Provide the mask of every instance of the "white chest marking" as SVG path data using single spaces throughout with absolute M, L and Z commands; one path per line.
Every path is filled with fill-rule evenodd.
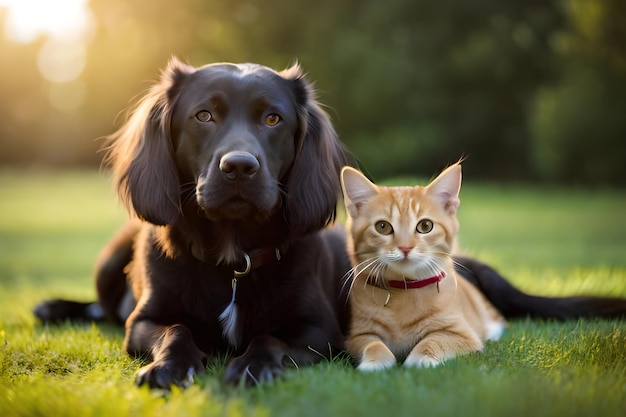
M 219 317 L 223 335 L 228 341 L 231 346 L 237 347 L 239 343 L 239 333 L 237 325 L 238 321 L 238 308 L 235 302 L 235 300 L 237 285 L 236 279 L 233 279 L 232 290 L 232 297 L 230 302 L 222 312 Z

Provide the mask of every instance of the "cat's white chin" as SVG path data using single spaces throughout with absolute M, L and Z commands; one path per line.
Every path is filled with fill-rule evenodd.
M 398 262 L 398 261 L 388 265 L 387 279 L 398 280 L 408 279 L 417 280 L 426 279 L 435 276 L 440 275 L 444 268 L 437 263 L 429 262 L 430 263 L 421 262 L 417 265 L 414 261 L 408 260 L 404 260 Z M 393 273 L 393 276 L 389 273 Z

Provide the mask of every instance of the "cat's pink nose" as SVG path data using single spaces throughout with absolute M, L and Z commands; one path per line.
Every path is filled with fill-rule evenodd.
M 402 246 L 397 248 L 403 253 L 406 258 L 410 252 L 414 248 L 412 247 L 406 247 Z

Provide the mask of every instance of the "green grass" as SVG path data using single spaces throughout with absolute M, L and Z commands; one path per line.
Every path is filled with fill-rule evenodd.
M 514 321 L 500 341 L 489 343 L 483 352 L 462 357 L 434 369 L 408 370 L 399 367 L 382 373 L 363 374 L 351 368 L 344 359 L 309 368 L 289 370 L 281 381 L 246 390 L 221 384 L 224 358 L 213 361 L 208 370 L 189 390 L 166 393 L 135 388 L 132 377 L 139 365 L 121 352 L 122 330 L 116 327 L 68 324 L 52 327 L 37 324 L 30 311 L 39 300 L 52 297 L 93 298 L 92 269 L 97 252 L 126 217 L 106 177 L 93 172 L 0 172 L 0 416 L 300 416 L 531 416 L 626 416 L 626 320 L 594 320 L 563 323 Z M 626 296 L 626 200 L 624 191 L 541 189 L 472 184 L 468 178 L 462 192 L 460 245 L 464 251 L 496 266 L 518 286 L 535 293 L 557 295 L 588 293 L 602 295 Z

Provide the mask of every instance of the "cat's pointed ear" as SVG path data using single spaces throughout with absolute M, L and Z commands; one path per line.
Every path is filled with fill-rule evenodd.
M 441 205 L 448 214 L 455 215 L 460 204 L 459 194 L 461 185 L 462 175 L 461 165 L 457 163 L 447 168 L 434 180 L 427 186 L 427 191 Z
M 378 188 L 371 182 L 359 171 L 351 167 L 345 166 L 341 172 L 341 182 L 344 199 L 344 204 L 349 215 L 353 217 L 357 215 L 360 207 L 369 201 L 378 194 Z

